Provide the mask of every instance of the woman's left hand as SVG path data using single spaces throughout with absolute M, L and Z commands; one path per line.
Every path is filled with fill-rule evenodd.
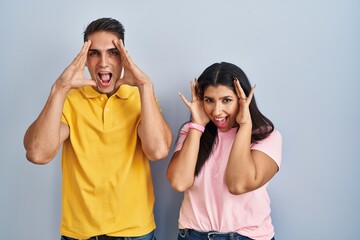
M 234 83 L 237 95 L 239 99 L 239 111 L 236 117 L 236 122 L 240 125 L 247 124 L 251 123 L 251 117 L 249 107 L 250 103 L 251 103 L 256 85 L 253 86 L 248 96 L 247 97 L 241 86 L 239 80 L 235 77 L 234 82 Z

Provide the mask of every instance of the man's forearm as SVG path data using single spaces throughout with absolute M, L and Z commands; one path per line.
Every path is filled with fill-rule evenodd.
M 24 144 L 26 151 L 26 155 L 29 161 L 39 164 L 44 164 L 50 161 L 56 154 L 60 146 L 60 136 L 61 122 L 62 110 L 66 96 L 67 92 L 56 88 L 55 83 L 51 90 L 51 92 L 45 105 L 42 111 L 39 116 L 31 125 L 26 132 L 24 138 Z
M 171 130 L 161 113 L 159 106 L 156 100 L 152 83 L 143 84 L 139 89 L 141 97 L 141 111 L 142 117 L 139 131 L 144 151 L 151 160 L 156 160 L 165 158 L 168 154 L 171 144 L 172 139 Z

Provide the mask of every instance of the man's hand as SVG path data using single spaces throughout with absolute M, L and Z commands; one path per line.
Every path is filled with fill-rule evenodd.
M 122 65 L 124 69 L 123 77 L 118 80 L 116 84 L 116 88 L 117 88 L 122 85 L 125 84 L 133 86 L 140 87 L 143 85 L 151 82 L 149 78 L 132 60 L 130 56 L 125 48 L 122 40 L 120 39 L 121 40 L 113 41 L 114 44 L 120 52 L 121 60 Z
M 85 66 L 87 58 L 87 54 L 91 44 L 90 40 L 85 42 L 84 43 L 81 50 L 76 57 L 69 66 L 65 69 L 57 80 L 56 79 L 55 85 L 60 89 L 64 89 L 68 91 L 73 88 L 77 88 L 89 85 L 92 86 L 96 86 L 96 82 L 95 81 L 90 79 L 86 79 L 86 77 L 84 71 Z

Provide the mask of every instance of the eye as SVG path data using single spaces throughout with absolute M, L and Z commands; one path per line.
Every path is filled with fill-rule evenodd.
M 117 49 L 113 49 L 109 51 L 109 55 L 112 56 L 118 56 L 119 55 L 119 51 Z
M 206 98 L 203 100 L 207 103 L 210 103 L 214 101 L 210 98 Z
M 89 51 L 88 55 L 92 57 L 93 56 L 97 56 L 100 54 L 96 51 Z
M 223 99 L 223 103 L 227 103 L 232 102 L 232 99 L 228 98 L 224 98 L 226 99 Z

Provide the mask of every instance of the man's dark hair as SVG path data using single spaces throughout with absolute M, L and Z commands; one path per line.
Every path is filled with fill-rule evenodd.
M 114 33 L 120 40 L 121 38 L 124 42 L 124 36 L 125 30 L 123 26 L 120 22 L 115 19 L 109 18 L 100 18 L 98 19 L 93 21 L 89 24 L 84 32 L 84 42 L 87 41 L 89 36 L 94 33 L 102 31 Z

